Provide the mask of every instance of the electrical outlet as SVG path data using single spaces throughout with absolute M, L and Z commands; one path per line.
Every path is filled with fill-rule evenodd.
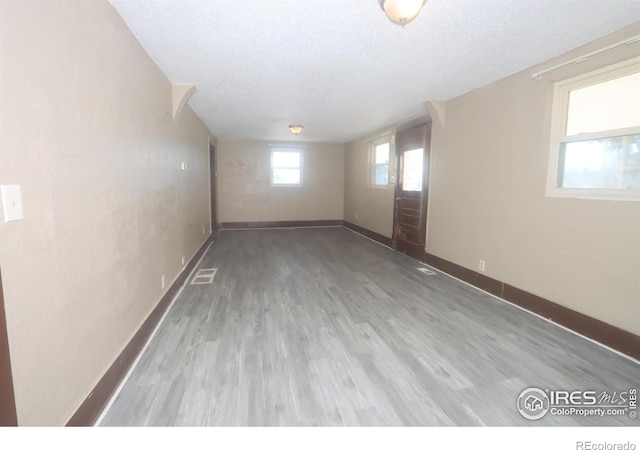
M 165 275 L 162 275 L 161 278 L 161 288 L 164 289 L 165 287 Z
M 185 263 L 185 256 L 182 256 L 181 261 L 181 263 L 184 267 Z
M 479 270 L 482 272 L 486 271 L 485 270 L 485 261 L 481 259 L 480 261 L 479 259 Z

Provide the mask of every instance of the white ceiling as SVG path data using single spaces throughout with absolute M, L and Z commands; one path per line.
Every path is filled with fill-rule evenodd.
M 632 23 L 640 20 L 640 0 L 429 0 L 417 19 L 403 28 L 390 22 L 374 0 L 109 0 L 169 80 L 176 84 L 193 84 L 198 88 L 189 103 L 217 138 L 346 142 L 394 123 L 409 120 L 425 113 L 423 102 L 429 100 L 447 100 L 540 62 Z M 303 133 L 296 138 L 286 128 L 293 123 L 305 125 Z

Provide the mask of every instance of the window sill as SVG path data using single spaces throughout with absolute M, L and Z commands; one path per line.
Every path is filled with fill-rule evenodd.
M 271 186 L 271 187 L 278 188 L 280 187 L 285 188 L 297 188 L 302 186 L 301 182 L 296 184 L 292 183 L 273 183 L 272 181 Z
M 546 194 L 547 197 L 565 198 L 572 198 L 596 200 L 632 201 L 640 201 L 640 189 L 605 189 L 583 188 L 563 188 L 556 187 L 547 189 Z

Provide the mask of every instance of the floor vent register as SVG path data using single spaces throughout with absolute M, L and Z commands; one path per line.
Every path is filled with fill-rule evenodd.
M 195 275 L 192 280 L 190 284 L 194 285 L 203 284 L 211 284 L 215 277 L 218 268 L 212 268 L 210 269 L 200 269 Z
M 421 272 L 427 275 L 436 275 L 436 272 L 435 272 L 423 267 L 417 267 L 416 269 Z

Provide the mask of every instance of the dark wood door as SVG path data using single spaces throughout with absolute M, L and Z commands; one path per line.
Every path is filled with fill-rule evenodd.
M 425 252 L 428 194 L 431 125 L 427 124 L 397 133 L 396 138 L 396 149 L 398 161 L 398 173 L 396 187 L 393 244 L 395 249 L 401 252 L 420 260 L 424 260 Z
M 215 148 L 213 144 L 210 144 L 209 155 L 209 159 L 210 165 L 209 169 L 210 173 L 210 182 L 211 214 L 211 229 L 214 234 L 218 230 L 217 211 L 217 193 L 216 189 L 217 183 L 217 176 L 216 165 Z
M 17 418 L 12 377 L 6 322 L 1 274 L 0 275 L 0 426 L 13 426 L 17 425 Z

